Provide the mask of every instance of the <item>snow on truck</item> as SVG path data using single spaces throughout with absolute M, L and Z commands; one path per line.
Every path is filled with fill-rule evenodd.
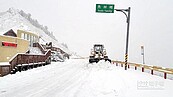
M 112 61 L 108 58 L 105 48 L 104 50 L 104 45 L 100 44 L 95 44 L 93 48 L 92 50 L 91 48 L 91 55 L 89 57 L 89 63 L 93 63 L 96 62 L 97 63 L 101 60 L 103 60 L 111 62 Z

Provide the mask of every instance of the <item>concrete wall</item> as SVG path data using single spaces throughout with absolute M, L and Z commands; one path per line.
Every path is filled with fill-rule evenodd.
M 4 76 L 8 74 L 9 74 L 10 70 L 10 65 L 2 65 L 4 66 L 0 66 L 0 77 Z
M 22 39 L 28 40 L 29 41 L 29 45 L 32 46 L 33 44 L 34 43 L 39 42 L 39 36 L 31 32 L 27 32 L 22 30 L 17 30 L 17 37 L 18 37 Z
M 39 36 L 31 32 L 27 32 L 22 30 L 17 30 L 17 37 L 7 36 L 0 36 L 0 62 L 9 62 L 9 61 L 12 57 L 18 53 L 26 53 L 27 49 L 28 51 L 29 46 L 31 46 L 34 44 L 32 43 L 39 42 Z M 3 47 L 2 42 L 7 42 L 17 44 L 17 47 L 9 46 L 4 46 Z
M 4 36 L 0 36 L 0 62 L 9 62 L 9 61 L 12 57 L 18 53 L 25 53 L 28 49 L 29 45 L 29 41 L 22 39 L 21 39 L 17 37 Z M 3 47 L 2 42 L 6 42 L 13 43 L 17 44 L 17 47 L 8 46 L 4 46 Z

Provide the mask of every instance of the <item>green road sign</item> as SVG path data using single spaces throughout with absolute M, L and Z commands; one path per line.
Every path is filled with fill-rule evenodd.
M 114 13 L 114 5 L 112 4 L 96 4 L 96 12 L 101 13 Z

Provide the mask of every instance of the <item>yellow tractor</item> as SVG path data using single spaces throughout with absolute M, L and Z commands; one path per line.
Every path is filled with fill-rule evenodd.
M 108 58 L 105 48 L 104 50 L 104 45 L 100 44 L 95 44 L 93 48 L 92 50 L 91 48 L 91 55 L 89 57 L 89 63 L 93 63 L 96 62 L 97 63 L 101 60 L 103 60 L 111 62 L 112 61 Z

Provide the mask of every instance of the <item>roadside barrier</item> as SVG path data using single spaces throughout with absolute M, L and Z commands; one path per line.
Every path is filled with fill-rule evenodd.
M 142 72 L 145 72 L 146 68 L 148 70 L 150 70 L 151 75 L 154 75 L 155 70 L 156 71 L 162 73 L 163 73 L 164 80 L 165 79 L 167 79 L 167 74 L 169 74 L 173 75 L 173 69 L 171 68 L 165 68 L 157 66 L 152 66 L 141 64 L 131 63 L 129 63 L 127 64 L 128 68 L 133 67 L 134 67 L 135 70 L 140 69 L 141 69 Z M 116 64 L 116 66 L 122 65 L 120 66 L 123 67 L 125 66 L 125 62 L 119 61 L 112 61 L 112 64 Z

